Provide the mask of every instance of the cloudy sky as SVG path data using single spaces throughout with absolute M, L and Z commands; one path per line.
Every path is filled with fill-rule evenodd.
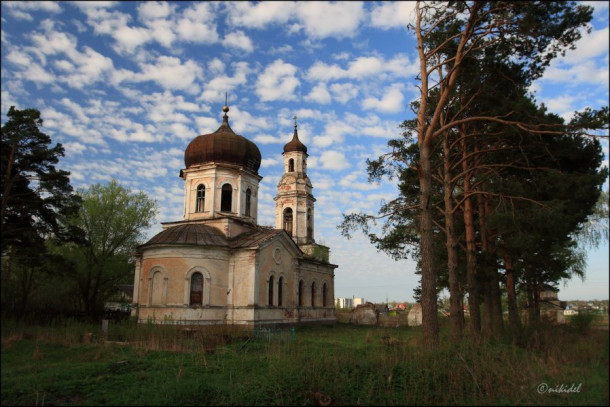
M 259 224 L 274 225 L 274 198 L 282 170 L 282 147 L 293 135 L 293 116 L 297 115 L 299 136 L 309 149 L 308 169 L 316 199 L 315 239 L 331 248 L 331 260 L 337 267 L 335 297 L 361 297 L 373 301 L 410 300 L 418 281 L 412 261 L 396 262 L 375 250 L 359 232 L 349 241 L 336 230 L 344 212 L 363 211 L 375 214 L 381 202 L 396 196 L 393 184 L 367 184 L 365 160 L 385 152 L 387 140 L 400 135 L 398 124 L 412 116 L 407 106 L 417 95 L 415 76 L 419 69 L 413 34 L 405 29 L 412 16 L 413 2 L 274 2 L 266 3 L 228 2 L 2 2 L 2 43 L 1 107 L 3 124 L 10 106 L 40 109 L 44 123 L 43 131 L 65 146 L 66 154 L 58 166 L 71 172 L 71 183 L 77 189 L 116 178 L 123 186 L 146 193 L 159 203 L 158 223 L 182 219 L 183 182 L 178 175 L 184 164 L 184 149 L 195 136 L 215 131 L 220 125 L 225 97 L 228 93 L 229 121 L 234 131 L 254 141 L 262 152 Z M 572 111 L 608 104 L 608 2 L 592 2 L 595 9 L 592 33 L 584 34 L 576 49 L 554 63 L 532 88 L 538 102 L 547 104 L 548 109 L 569 119 Z M 561 286 L 560 299 L 608 299 L 608 245 L 590 252 L 586 282 L 575 280 Z M 159 224 L 148 232 L 150 238 L 162 229 Z

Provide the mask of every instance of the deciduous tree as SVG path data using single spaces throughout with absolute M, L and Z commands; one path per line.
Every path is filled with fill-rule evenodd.
M 89 316 L 94 317 L 102 311 L 103 303 L 119 283 L 130 283 L 133 273 L 132 255 L 137 245 L 142 243 L 144 233 L 151 225 L 157 210 L 156 202 L 150 199 L 142 192 L 133 192 L 120 185 L 115 179 L 106 185 L 96 184 L 79 192 L 83 199 L 82 208 L 77 216 L 70 221 L 72 225 L 85 231 L 83 242 L 66 244 L 57 249 L 75 264 L 75 272 L 69 276 L 77 285 L 81 295 L 82 306 Z

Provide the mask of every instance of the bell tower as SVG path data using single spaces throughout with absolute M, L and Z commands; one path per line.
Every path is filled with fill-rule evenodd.
M 276 203 L 276 228 L 285 230 L 298 245 L 309 245 L 314 244 L 314 205 L 315 199 L 312 193 L 313 188 L 307 173 L 307 148 L 298 138 L 296 115 L 295 118 L 293 139 L 283 147 L 284 165 L 284 173 L 277 187 L 277 194 L 274 199 Z

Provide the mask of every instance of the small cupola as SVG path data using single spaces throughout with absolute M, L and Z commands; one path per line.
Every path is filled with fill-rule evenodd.
M 293 138 L 288 143 L 284 145 L 283 151 L 284 153 L 291 152 L 300 152 L 307 153 L 307 147 L 299 140 L 298 135 L 297 129 L 296 116 L 294 118 L 294 121 L 295 119 Z

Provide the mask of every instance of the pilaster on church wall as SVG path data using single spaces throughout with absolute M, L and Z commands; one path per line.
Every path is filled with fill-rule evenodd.
M 134 284 L 132 304 L 134 305 L 132 308 L 132 316 L 137 316 L 138 305 L 137 305 L 141 303 L 140 298 L 141 293 L 140 292 L 141 283 L 142 275 L 142 269 L 141 254 L 138 253 L 135 258 Z
M 255 302 L 255 298 L 254 294 L 255 288 L 255 283 L 256 253 L 252 250 L 240 250 L 233 253 L 234 266 L 233 277 L 234 280 L 232 289 L 233 291 L 233 302 L 234 307 L 244 307 L 253 306 Z

